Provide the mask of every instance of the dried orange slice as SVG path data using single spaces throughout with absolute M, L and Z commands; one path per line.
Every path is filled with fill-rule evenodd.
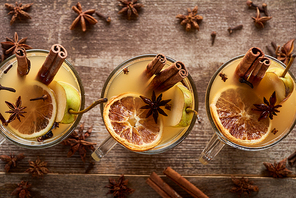
M 229 86 L 231 87 L 227 87 L 216 94 L 213 101 L 210 105 L 211 113 L 214 120 L 217 126 L 224 135 L 231 141 L 235 143 L 247 146 L 258 144 L 266 138 L 270 132 L 270 123 L 269 119 L 262 119 L 258 121 L 259 115 L 260 117 L 260 112 L 252 110 L 254 108 L 253 104 L 258 104 L 262 102 L 256 94 L 251 90 L 239 87 Z
M 127 148 L 133 151 L 145 151 L 151 149 L 159 144 L 161 140 L 163 128 L 162 125 L 162 121 L 159 117 L 156 125 L 155 121 L 152 116 L 146 118 L 147 110 L 139 108 L 146 105 L 139 96 L 139 94 L 129 93 L 123 93 L 109 100 L 104 109 L 103 116 L 104 121 L 107 129 L 111 136 L 115 139 L 121 144 Z
M 56 101 L 53 93 L 49 87 L 37 81 L 33 81 L 28 83 L 27 83 L 21 88 L 19 93 L 21 97 L 22 101 L 22 106 L 26 107 L 24 117 L 21 117 L 21 123 L 17 118 L 8 125 L 14 133 L 15 132 L 19 136 L 23 138 L 28 138 L 26 139 L 35 138 L 41 136 L 47 133 L 51 128 L 55 120 L 57 109 Z M 38 98 L 44 95 L 47 95 L 47 98 L 43 100 L 30 101 L 30 99 Z

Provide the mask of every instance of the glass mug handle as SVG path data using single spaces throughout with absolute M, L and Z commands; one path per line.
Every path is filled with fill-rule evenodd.
M 216 133 L 215 133 L 210 140 L 205 148 L 202 152 L 199 158 L 199 160 L 203 165 L 207 165 L 221 150 L 224 146 L 225 144 L 221 141 L 219 139 Z
M 92 158 L 96 161 L 100 161 L 116 144 L 118 142 L 109 135 L 110 136 L 106 138 L 97 149 L 93 152 L 91 156 L 92 156 Z
M 5 140 L 5 139 L 1 134 L 0 137 L 0 146 Z

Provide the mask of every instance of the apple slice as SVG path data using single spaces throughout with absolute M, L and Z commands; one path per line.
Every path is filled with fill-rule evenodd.
M 168 118 L 170 127 L 171 126 L 180 127 L 184 127 L 188 126 L 191 122 L 192 118 L 194 114 L 192 111 L 188 111 L 188 109 L 192 109 L 193 103 L 193 98 L 191 93 L 185 86 L 180 83 L 178 83 L 174 88 L 174 100 L 172 100 L 172 108 L 170 114 Z

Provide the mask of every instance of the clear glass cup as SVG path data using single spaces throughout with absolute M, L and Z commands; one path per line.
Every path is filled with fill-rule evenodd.
M 11 131 L 10 131 L 8 127 L 4 126 L 0 122 L 0 144 L 6 139 L 17 145 L 25 148 L 34 149 L 42 149 L 50 147 L 58 144 L 70 135 L 79 123 L 81 119 L 82 115 L 80 114 L 73 123 L 66 125 L 62 126 L 62 132 L 56 135 L 53 129 L 53 137 L 45 140 L 43 142 L 39 142 L 35 139 L 25 139 L 18 136 Z M 55 80 L 57 79 L 63 81 L 65 73 L 59 71 L 63 71 L 68 73 L 67 77 L 71 76 L 72 85 L 76 87 L 81 97 L 81 105 L 80 109 L 83 109 L 85 101 L 84 94 L 84 89 L 80 78 L 77 72 L 71 64 L 71 63 L 65 60 L 56 76 L 55 75 Z M 34 64 L 34 58 L 45 59 L 49 51 L 40 49 L 33 49 L 31 50 L 27 50 L 27 57 L 31 62 L 31 71 L 34 70 L 33 67 L 38 66 L 37 72 L 42 65 Z M 12 54 L 12 56 L 3 61 L 0 66 L 0 83 L 1 85 L 1 80 L 5 74 L 4 75 L 4 71 L 11 65 L 16 66 L 17 64 L 16 56 Z M 0 95 L 1 98 L 1 92 Z M 12 102 L 15 103 L 15 101 Z
M 142 62 L 148 62 L 152 61 L 157 54 L 146 54 L 144 55 L 137 56 L 125 61 L 115 68 L 109 76 L 106 81 L 102 90 L 101 97 L 104 98 L 107 96 L 109 91 L 112 90 L 112 83 L 117 76 L 121 73 L 124 68 L 128 68 L 131 65 L 136 64 Z M 143 154 L 155 154 L 162 153 L 169 150 L 176 146 L 180 143 L 185 139 L 192 129 L 195 123 L 196 119 L 196 115 L 194 115 L 190 125 L 183 130 L 167 141 L 162 143 L 162 142 L 157 146 L 150 150 L 136 153 Z M 92 155 L 92 156 L 97 162 L 102 158 L 116 145 L 117 141 L 109 135 L 101 144 Z M 193 80 L 190 75 L 184 79 L 184 82 L 191 92 L 193 93 L 194 109 L 198 112 L 198 100 L 197 91 Z M 165 67 L 175 62 L 172 58 L 167 57 L 167 63 Z M 101 115 L 103 115 L 104 104 L 101 104 Z
M 223 83 L 220 78 L 219 73 L 228 66 L 232 64 L 238 64 L 245 55 L 240 55 L 228 61 L 221 66 L 215 73 L 212 77 L 209 83 L 207 88 L 205 102 L 206 100 L 206 108 L 207 116 L 210 122 L 211 126 L 215 133 L 214 134 L 202 152 L 199 158 L 200 162 L 205 165 L 209 163 L 221 150 L 226 144 L 235 148 L 248 151 L 258 151 L 266 149 L 271 147 L 275 145 L 285 138 L 292 130 L 296 123 L 296 115 L 291 119 L 289 127 L 283 132 L 276 135 L 270 139 L 266 138 L 266 141 L 259 145 L 254 145 L 249 147 L 240 145 L 235 143 L 231 141 L 222 134 L 219 130 L 215 123 L 214 119 L 211 114 L 210 107 L 210 94 L 216 94 L 211 92 L 212 87 L 215 79 L 219 78 L 220 82 Z M 278 64 L 285 68 L 286 66 L 280 61 L 270 56 L 264 55 L 271 60 L 271 64 Z M 294 95 L 295 93 L 295 78 L 289 70 L 288 74 L 292 77 L 294 85 Z M 289 108 L 296 108 L 294 106 Z

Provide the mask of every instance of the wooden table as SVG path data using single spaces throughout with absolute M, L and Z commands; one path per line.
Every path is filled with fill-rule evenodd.
M 28 37 L 27 43 L 34 48 L 45 49 L 49 50 L 53 44 L 60 43 L 68 50 L 68 60 L 73 63 L 81 78 L 85 88 L 86 106 L 99 97 L 102 86 L 107 77 L 116 66 L 125 60 L 137 55 L 152 53 L 161 53 L 185 63 L 197 87 L 199 99 L 199 113 L 202 119 L 201 123 L 197 123 L 186 139 L 180 144 L 166 153 L 148 156 L 134 153 L 118 145 L 100 162 L 95 164 L 89 174 L 84 174 L 91 158 L 88 152 L 86 164 L 82 162 L 78 153 L 67 159 L 68 146 L 59 145 L 43 150 L 30 150 L 21 148 L 6 140 L 0 147 L 0 154 L 18 153 L 23 152 L 26 157 L 9 173 L 4 172 L 4 162 L 0 161 L 0 197 L 11 197 L 12 188 L 23 179 L 33 184 L 32 191 L 33 197 L 113 197 L 105 194 L 109 191 L 104 186 L 108 184 L 108 178 L 116 178 L 123 173 L 129 180 L 129 186 L 137 191 L 128 197 L 158 197 L 157 193 L 144 182 L 153 171 L 160 175 L 178 192 L 185 197 L 190 197 L 186 192 L 163 175 L 162 171 L 169 166 L 180 173 L 210 197 L 238 197 L 228 191 L 233 187 L 230 176 L 244 176 L 255 182 L 260 189 L 259 194 L 252 194 L 257 197 L 296 197 L 296 168 L 288 166 L 294 173 L 289 177 L 284 179 L 276 179 L 269 177 L 262 163 L 267 162 L 279 161 L 289 156 L 295 149 L 296 138 L 295 129 L 282 142 L 267 150 L 255 152 L 248 152 L 225 146 L 219 155 L 208 165 L 203 165 L 198 161 L 198 157 L 214 133 L 207 119 L 205 109 L 205 93 L 208 82 L 216 69 L 224 62 L 231 58 L 244 53 L 252 46 L 257 46 L 267 53 L 265 46 L 272 41 L 280 45 L 295 37 L 296 33 L 296 0 L 277 1 L 267 0 L 268 9 L 270 14 L 273 18 L 267 22 L 264 29 L 256 28 L 251 17 L 256 15 L 255 10 L 247 8 L 245 0 L 239 1 L 226 0 L 222 1 L 215 0 L 211 1 L 171 0 L 140 0 L 145 6 L 136 20 L 128 20 L 117 13 L 119 9 L 117 0 L 94 1 L 81 1 L 83 10 L 95 8 L 100 12 L 111 16 L 112 22 L 108 24 L 96 16 L 98 23 L 94 26 L 88 26 L 86 32 L 82 32 L 79 26 L 72 31 L 68 29 L 76 15 L 70 8 L 78 2 L 74 1 L 41 0 L 36 1 L 29 12 L 32 20 L 18 21 L 11 26 L 9 24 L 10 18 L 2 0 L 0 7 L 1 26 L 0 31 L 0 40 L 4 41 L 6 37 L 12 38 L 14 32 L 18 32 L 20 38 Z M 94 124 L 94 129 L 89 141 L 99 144 L 108 136 L 99 113 L 99 106 L 82 117 L 86 128 Z M 186 32 L 184 26 L 180 25 L 176 15 L 187 13 L 187 8 L 193 8 L 197 4 L 199 8 L 198 13 L 204 18 L 200 25 L 200 31 Z M 35 178 L 24 172 L 28 167 L 28 160 L 36 160 L 38 156 L 47 162 L 50 173 L 41 179 Z M 229 35 L 227 27 L 243 24 L 244 28 Z M 217 35 L 214 45 L 211 45 L 211 31 L 216 31 Z M 295 74 L 296 66 L 290 70 Z M 263 1 L 255 2 L 261 5 Z

